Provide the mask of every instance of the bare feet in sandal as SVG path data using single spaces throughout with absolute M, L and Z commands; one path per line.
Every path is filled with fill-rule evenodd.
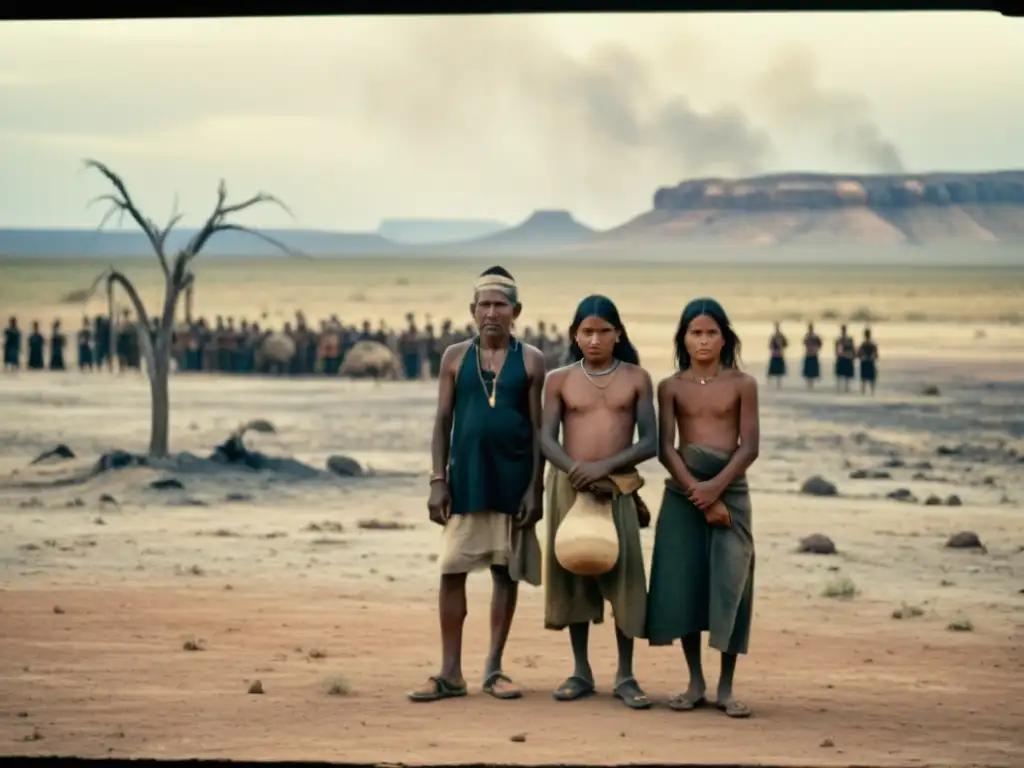
M 486 678 L 483 684 L 483 692 L 497 699 L 504 700 L 511 700 L 521 698 L 523 694 L 521 689 L 512 681 L 512 679 L 500 671 L 492 671 Z
M 705 696 L 704 690 L 691 687 L 686 692 L 681 693 L 669 700 L 668 706 L 675 711 L 691 711 L 706 706 L 708 702 Z
M 745 703 L 738 699 L 734 698 L 731 695 L 726 697 L 719 696 L 716 700 L 716 708 L 725 713 L 728 717 L 738 719 L 747 718 L 752 715 L 752 711 Z
M 465 681 L 450 681 L 438 675 L 431 677 L 420 687 L 408 693 L 408 698 L 412 701 L 417 703 L 439 701 L 445 699 L 467 696 L 467 687 Z

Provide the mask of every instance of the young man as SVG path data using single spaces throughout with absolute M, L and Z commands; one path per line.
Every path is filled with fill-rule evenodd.
M 510 331 L 521 310 L 516 285 L 508 271 L 494 266 L 477 279 L 470 309 L 480 335 L 447 347 L 440 364 L 438 405 L 432 440 L 432 470 L 428 508 L 431 521 L 443 526 L 439 604 L 443 656 L 441 671 L 408 696 L 412 701 L 425 702 L 467 695 L 461 660 L 463 624 L 467 613 L 465 581 L 468 572 L 489 567 L 493 581 L 491 612 L 491 647 L 485 665 L 483 691 L 499 699 L 518 699 L 523 693 L 502 670 L 502 658 L 515 610 L 520 580 L 539 587 L 541 580 L 541 553 L 534 526 L 542 516 L 543 466 L 539 443 L 544 367 L 541 351 L 517 340 Z
M 723 655 L 715 705 L 730 717 L 749 717 L 750 709 L 732 694 L 737 655 L 747 653 L 753 606 L 754 552 L 751 523 L 751 507 L 745 473 L 759 453 L 757 382 L 738 370 L 740 343 L 723 309 L 712 299 L 698 299 L 685 307 L 675 339 L 678 372 L 658 386 L 660 460 L 669 473 L 656 529 L 648 607 L 648 637 L 652 645 L 666 645 L 681 639 L 690 678 L 688 689 L 671 700 L 670 707 L 685 712 L 706 705 L 706 683 L 701 662 L 701 632 L 710 631 L 709 644 Z
M 861 394 L 865 394 L 870 387 L 870 393 L 874 396 L 877 376 L 878 345 L 873 341 L 870 329 L 864 329 L 864 339 L 857 351 L 860 367 Z
M 569 629 L 575 670 L 552 695 L 559 701 L 572 701 L 595 693 L 594 677 L 588 658 L 589 625 L 603 623 L 605 601 L 611 602 L 618 649 L 618 665 L 613 694 L 634 710 L 652 706 L 633 674 L 634 639 L 645 635 L 646 583 L 639 533 L 641 526 L 649 524 L 649 513 L 634 493 L 643 485 L 635 466 L 657 454 L 656 423 L 651 378 L 642 368 L 613 302 L 602 296 L 590 296 L 581 302 L 569 329 L 568 365 L 550 372 L 545 388 L 542 451 L 553 466 L 548 478 L 547 572 L 545 594 L 545 626 L 551 630 Z M 553 551 L 558 528 L 580 493 L 593 493 L 610 506 L 619 541 L 619 557 L 612 571 L 598 577 L 580 577 L 562 567 Z M 634 444 L 634 431 L 640 435 Z

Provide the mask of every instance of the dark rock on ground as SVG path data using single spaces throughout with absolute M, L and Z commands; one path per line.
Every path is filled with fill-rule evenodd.
M 902 468 L 906 466 L 906 464 L 904 460 L 898 457 L 891 457 L 885 461 L 882 466 L 889 468 Z
M 817 533 L 805 537 L 800 540 L 797 550 L 800 553 L 806 553 L 820 555 L 833 555 L 837 554 L 837 550 L 833 541 L 827 536 L 823 534 Z
M 249 494 L 241 492 L 232 492 L 225 495 L 225 501 L 230 502 L 246 502 L 252 500 L 252 496 Z
M 924 502 L 926 506 L 939 506 L 943 504 L 943 500 L 938 495 L 932 494 L 926 498 L 925 502 Z
M 66 445 L 61 443 L 57 445 L 52 449 L 41 454 L 34 459 L 30 464 L 33 465 L 41 463 L 45 461 L 62 460 L 75 458 L 76 454 Z
M 344 477 L 356 477 L 364 475 L 363 467 L 355 460 L 349 457 L 342 455 L 332 455 L 327 459 L 326 464 L 327 470 L 336 475 Z
M 150 484 L 150 488 L 157 490 L 167 490 L 184 489 L 184 484 L 176 478 L 171 477 L 154 480 Z
M 960 498 L 956 494 L 952 494 L 947 497 L 945 501 L 945 505 L 948 506 L 957 507 L 962 506 L 962 502 Z
M 987 551 L 987 549 L 981 541 L 978 535 L 972 531 L 961 531 L 950 536 L 944 546 L 948 548 L 963 549 L 977 549 L 983 551 Z
M 862 470 L 855 470 L 848 475 L 852 479 L 891 479 L 892 474 L 883 470 Z
M 97 462 L 95 469 L 97 473 L 136 466 L 148 466 L 149 462 L 148 458 L 144 456 L 140 456 L 123 450 L 115 450 L 101 456 Z
M 817 475 L 806 479 L 800 489 L 801 494 L 816 496 L 838 496 L 838 490 L 836 485 Z
M 936 397 L 941 396 L 941 392 L 938 385 L 932 384 L 927 384 L 922 387 L 921 392 L 922 396 Z
M 918 500 L 909 489 L 903 488 L 898 488 L 886 494 L 886 498 L 897 501 L 904 502 L 915 502 Z
M 108 505 L 119 506 L 116 498 L 109 494 L 105 493 L 100 496 L 98 500 L 101 505 Z

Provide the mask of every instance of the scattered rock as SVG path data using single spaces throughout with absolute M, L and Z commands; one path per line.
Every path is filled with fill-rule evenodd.
M 390 531 L 405 530 L 413 526 L 397 521 L 384 521 L 376 519 L 366 519 L 358 521 L 357 525 L 360 529 L 367 530 L 392 530 Z
M 835 744 L 834 739 L 830 737 L 825 737 L 820 743 L 820 747 L 825 748 L 834 748 Z
M 815 533 L 801 539 L 796 550 L 800 553 L 806 553 L 820 555 L 834 555 L 838 553 L 833 541 L 828 536 L 819 533 Z
M 886 498 L 897 501 L 909 503 L 917 502 L 917 499 L 909 489 L 905 488 L 898 488 L 886 494 Z
M 821 476 L 815 475 L 805 480 L 800 490 L 801 494 L 823 497 L 833 497 L 838 495 L 838 490 L 836 485 L 828 481 Z
M 109 505 L 117 507 L 119 504 L 115 497 L 107 493 L 105 493 L 100 496 L 98 500 L 100 505 Z
M 55 605 L 54 607 L 53 605 L 53 613 L 56 614 L 64 614 L 65 610 L 60 606 L 59 605 Z
M 248 694 L 257 695 L 261 695 L 265 693 L 264 687 L 259 679 L 252 681 L 248 688 Z
M 933 384 L 927 384 L 922 387 L 921 391 L 921 395 L 931 397 L 937 397 L 941 395 L 940 389 L 937 385 Z
M 927 506 L 939 506 L 943 504 L 942 498 L 934 494 L 930 494 L 926 499 L 924 503 Z
M 945 501 L 945 506 L 957 507 L 962 506 L 962 502 L 959 496 L 955 494 L 950 494 Z
M 79 497 L 76 497 L 66 502 L 65 506 L 69 508 L 75 508 L 82 507 L 86 506 L 86 502 Z
M 330 472 L 338 476 L 345 477 L 358 477 L 364 474 L 363 467 L 356 460 L 344 455 L 331 455 L 326 462 L 326 469 Z
M 173 477 L 168 477 L 155 480 L 150 483 L 150 488 L 157 490 L 183 490 L 185 487 L 181 481 Z
M 42 500 L 34 496 L 20 502 L 19 507 L 24 509 L 41 508 L 45 506 L 42 501 Z
M 888 468 L 902 468 L 906 466 L 906 464 L 904 460 L 898 457 L 890 457 L 884 462 L 882 466 Z
M 946 548 L 964 549 L 978 549 L 986 552 L 987 550 L 976 533 L 972 531 L 961 531 L 950 536 L 945 545 Z
M 242 492 L 233 492 L 225 495 L 225 502 L 247 502 L 252 500 L 252 496 L 250 494 Z
M 194 637 L 188 637 L 184 642 L 182 648 L 186 651 L 200 651 L 205 650 L 205 645 L 202 640 Z
M 852 479 L 891 479 L 892 475 L 888 472 L 883 470 L 862 470 L 855 470 L 848 475 Z
M 52 449 L 41 454 L 31 461 L 30 466 L 44 462 L 48 462 L 61 461 L 69 459 L 76 458 L 76 454 L 66 444 L 59 444 Z
M 126 451 L 120 450 L 114 450 L 101 456 L 95 466 L 95 472 L 98 473 L 130 467 L 137 466 L 149 466 L 148 457 L 136 455 Z
M 93 523 L 96 525 L 106 525 L 106 521 L 100 516 L 98 516 L 93 519 Z
M 892 619 L 906 619 L 919 617 L 925 614 L 924 610 L 918 606 L 914 606 L 903 603 L 901 607 L 896 609 L 892 613 Z
M 527 738 L 525 733 L 518 733 L 511 736 L 510 738 L 510 742 L 521 743 L 525 743 Z
M 975 629 L 970 619 L 964 616 L 958 616 L 951 621 L 947 626 L 948 631 L 965 632 L 971 632 Z

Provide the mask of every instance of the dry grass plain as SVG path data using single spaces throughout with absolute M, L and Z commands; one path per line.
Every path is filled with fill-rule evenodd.
M 542 629 L 540 590 L 524 590 L 505 668 L 529 690 L 522 702 L 496 702 L 474 690 L 468 699 L 427 706 L 406 703 L 404 692 L 435 671 L 439 656 L 434 606 L 436 530 L 426 522 L 425 490 L 434 389 L 430 384 L 181 376 L 172 380 L 172 449 L 205 454 L 238 422 L 264 416 L 279 428 L 255 447 L 320 466 L 333 452 L 351 455 L 378 473 L 367 478 L 294 481 L 253 473 L 174 473 L 184 487 L 166 492 L 149 487 L 168 470 L 127 469 L 69 487 L 53 483 L 110 448 L 143 449 L 148 422 L 148 388 L 137 376 L 45 374 L 0 375 L 0 753 L 130 757 L 334 760 L 420 764 L 692 762 L 808 766 L 1024 765 L 1024 475 L 1022 471 L 1024 326 L 1017 324 L 1024 268 L 853 268 L 612 266 L 509 261 L 523 291 L 525 325 L 542 318 L 564 327 L 581 296 L 598 291 L 614 298 L 654 376 L 670 372 L 670 341 L 682 304 L 696 295 L 714 295 L 731 311 L 747 344 L 746 366 L 760 376 L 773 319 L 797 342 L 801 319 L 814 319 L 827 340 L 841 317 L 870 312 L 882 355 L 880 390 L 874 399 L 835 394 L 828 379 L 813 393 L 791 378 L 781 391 L 761 387 L 763 454 L 751 472 L 758 553 L 757 607 L 752 652 L 739 663 L 738 691 L 757 713 L 749 722 L 730 721 L 713 711 L 679 715 L 662 704 L 686 684 L 680 650 L 637 646 L 638 675 L 658 706 L 650 712 L 628 712 L 607 694 L 615 658 L 609 627 L 595 630 L 593 655 L 602 696 L 566 705 L 548 695 L 569 671 L 568 638 Z M 333 313 L 353 322 L 381 319 L 398 326 L 407 311 L 465 318 L 470 284 L 482 261 L 278 261 L 200 261 L 197 312 L 284 321 L 298 308 L 314 319 Z M 83 308 L 59 304 L 61 295 L 87 284 L 103 263 L 0 261 L 0 309 L 25 321 L 59 316 L 73 330 Z M 487 638 L 487 577 L 472 578 L 465 668 L 477 679 Z M 30 459 L 58 441 L 69 445 L 82 457 L 65 465 L 29 468 Z M 834 538 L 838 556 L 797 555 L 797 539 L 817 531 Z M 157 273 L 147 261 L 121 264 L 151 300 L 157 296 Z M 837 499 L 799 495 L 802 480 L 814 473 L 837 482 Z M 974 530 L 988 547 L 986 552 L 947 549 L 945 539 L 959 530 Z M 656 508 L 664 473 L 651 464 L 645 497 Z M 851 479 L 855 469 L 883 469 L 887 477 Z M 914 503 L 886 498 L 897 487 L 912 492 Z M 939 384 L 941 397 L 921 397 L 922 383 Z M 904 604 L 921 610 L 913 618 L 891 618 Z M 956 494 L 962 506 L 923 503 Z M 258 678 L 264 695 L 246 694 Z

